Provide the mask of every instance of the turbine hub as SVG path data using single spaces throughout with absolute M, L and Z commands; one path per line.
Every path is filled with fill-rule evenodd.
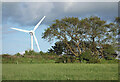
M 29 35 L 33 35 L 34 33 L 34 31 L 32 29 L 29 33 L 31 34 Z
M 34 35 L 33 34 L 32 30 L 31 32 L 29 32 L 30 35 Z

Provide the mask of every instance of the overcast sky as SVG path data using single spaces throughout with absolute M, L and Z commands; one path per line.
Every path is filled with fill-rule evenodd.
M 38 40 L 40 47 L 40 49 L 44 52 L 48 50 L 53 44 L 54 46 L 54 42 L 51 42 L 51 44 L 45 40 L 41 38 L 41 35 L 44 31 L 47 28 L 52 24 L 55 19 L 60 19 L 66 16 L 72 17 L 77 17 L 82 18 L 92 16 L 98 16 L 102 19 L 109 21 L 107 22 L 111 22 L 115 19 L 114 18 L 118 16 L 118 3 L 116 2 L 4 2 L 2 5 L 2 21 L 3 27 L 2 25 L 3 43 L 3 53 L 15 54 L 15 53 L 24 51 L 30 49 L 30 35 L 22 32 L 17 31 L 10 29 L 12 27 L 29 30 L 33 29 L 34 27 L 44 15 L 45 16 L 47 17 L 45 19 L 36 31 L 36 36 Z M 38 51 L 35 44 L 34 42 L 34 47 L 35 51 Z

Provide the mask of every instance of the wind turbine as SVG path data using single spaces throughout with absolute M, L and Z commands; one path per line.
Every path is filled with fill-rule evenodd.
M 12 29 L 23 32 L 28 33 L 30 34 L 31 38 L 31 50 L 33 50 L 33 37 L 34 37 L 37 47 L 40 53 L 40 50 L 39 45 L 37 39 L 35 35 L 35 31 L 44 19 L 46 16 L 44 16 L 34 28 L 33 30 L 27 31 L 29 30 L 24 30 L 16 28 L 10 28 Z

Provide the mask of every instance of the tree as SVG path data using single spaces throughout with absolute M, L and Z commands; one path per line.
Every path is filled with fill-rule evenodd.
M 116 24 L 112 23 L 107 24 L 107 22 L 103 20 L 102 20 L 98 17 L 89 17 L 84 19 L 82 19 L 86 22 L 84 26 L 87 26 L 83 29 L 87 30 L 85 31 L 86 33 L 85 34 L 87 38 L 86 39 L 85 37 L 86 41 L 89 41 L 91 46 L 89 47 L 92 51 L 94 56 L 95 54 L 97 58 L 98 54 L 100 54 L 97 48 L 101 49 L 101 52 L 103 52 L 103 46 L 101 45 L 106 44 L 110 44 L 114 43 L 115 40 L 116 42 L 117 28 Z M 104 54 L 102 53 L 101 53 L 102 55 Z
M 81 51 L 79 47 L 79 43 L 78 40 L 80 39 L 78 39 L 80 36 L 79 29 L 78 24 L 79 26 L 79 19 L 74 17 L 69 18 L 71 17 L 66 18 L 68 17 L 66 17 L 60 20 L 55 20 L 55 23 L 53 24 L 48 28 L 47 28 L 43 34 L 43 38 L 46 39 L 48 39 L 50 42 L 53 38 L 58 39 L 67 45 L 67 46 L 70 50 L 75 56 L 79 56 L 79 54 L 80 52 L 81 54 Z M 75 45 L 76 46 L 78 47 L 79 53 L 78 51 L 77 52 L 76 47 L 73 47 L 72 46 L 72 42 L 71 44 L 67 43 L 70 41 L 74 41 Z
M 49 40 L 47 41 L 51 41 L 55 39 L 62 41 L 66 46 L 66 48 L 68 48 L 73 55 L 74 53 L 74 56 L 79 57 L 82 53 L 86 51 L 86 43 L 84 42 L 90 42 L 89 44 L 89 48 L 92 52 L 92 55 L 96 55 L 97 58 L 99 52 L 97 52 L 99 51 L 95 48 L 100 47 L 101 51 L 103 51 L 102 48 L 103 50 L 102 44 L 111 43 L 112 43 L 115 38 L 116 40 L 116 24 L 112 23 L 107 24 L 106 21 L 102 20 L 98 17 L 94 16 L 96 17 L 90 17 L 79 20 L 79 18 L 75 17 L 66 17 L 60 20 L 57 19 L 49 28 L 47 28 L 43 34 L 42 38 L 47 39 Z

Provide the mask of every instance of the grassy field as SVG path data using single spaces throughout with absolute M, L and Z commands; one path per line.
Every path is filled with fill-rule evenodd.
M 118 78 L 118 64 L 3 64 L 2 67 L 2 79 L 5 80 L 117 80 Z

